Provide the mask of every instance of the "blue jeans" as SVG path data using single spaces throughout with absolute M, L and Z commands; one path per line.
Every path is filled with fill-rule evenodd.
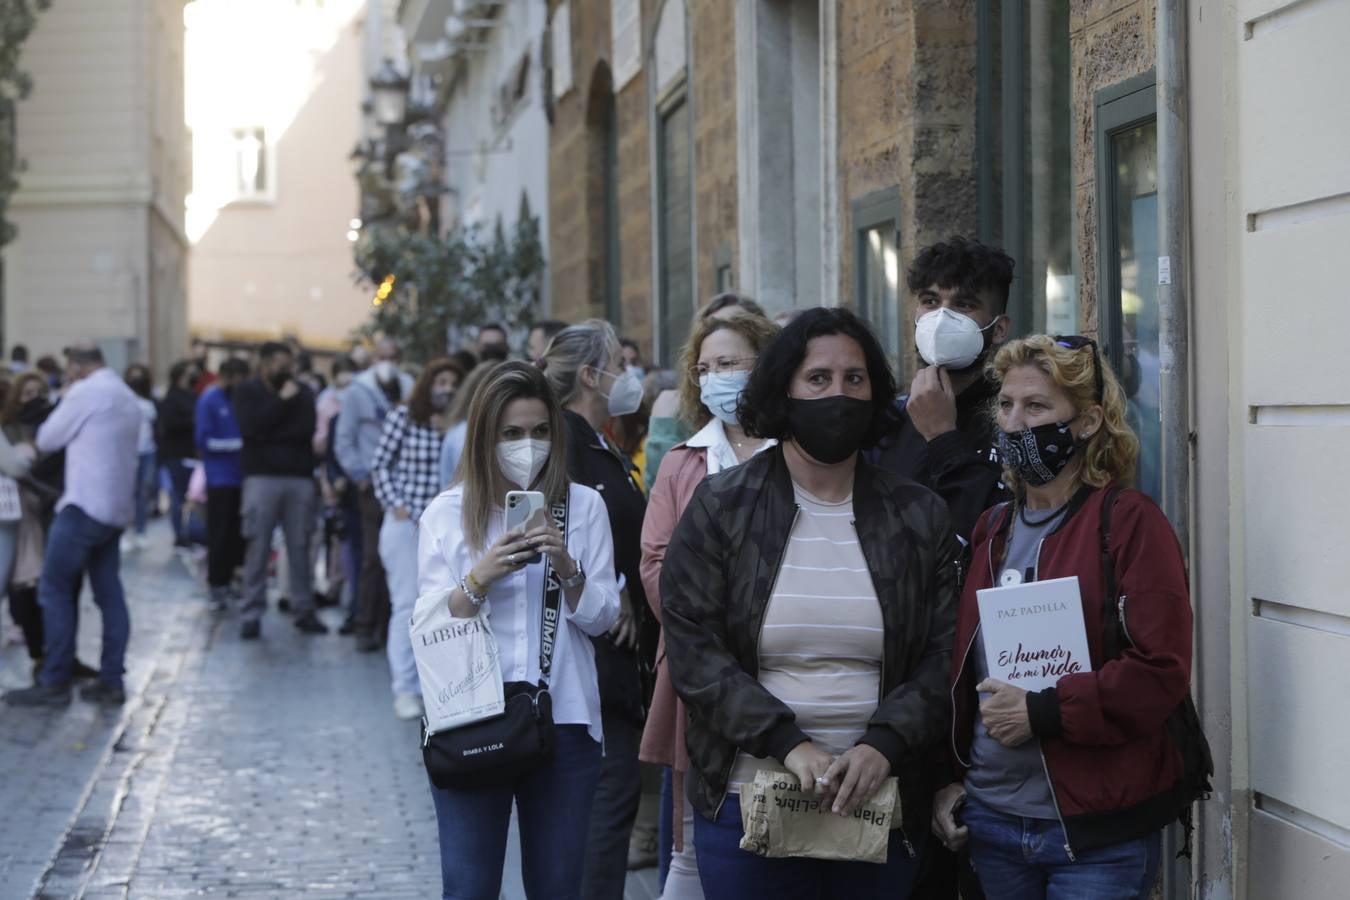
M 163 468 L 169 476 L 170 488 L 170 513 L 176 545 L 189 543 L 188 532 L 188 524 L 184 521 L 183 511 L 192 473 L 192 466 L 184 459 L 163 459 Z
M 886 864 L 794 858 L 764 858 L 739 848 L 743 832 L 738 798 L 733 795 L 726 798 L 715 823 L 695 814 L 694 838 L 700 878 L 706 900 L 740 900 L 753 897 L 771 897 L 777 900 L 854 900 L 858 898 L 894 898 L 900 900 L 909 896 L 922 864 L 926 834 L 911 835 L 917 855 L 912 859 L 904 845 L 904 837 L 899 829 L 891 831 Z
M 664 890 L 673 851 L 673 820 L 675 805 L 673 786 L 673 770 L 669 767 L 664 767 L 662 771 L 660 801 L 658 817 L 658 887 Z
M 156 452 L 151 452 L 139 454 L 137 472 L 135 478 L 135 499 L 136 503 L 135 522 L 135 531 L 137 535 L 144 535 L 146 531 L 151 503 L 155 497 L 157 488 L 156 473 Z
M 75 505 L 68 505 L 57 513 L 49 529 L 47 541 L 48 550 L 39 584 L 39 601 L 43 613 L 46 653 L 39 681 L 42 685 L 61 685 L 70 683 L 76 645 L 78 599 L 83 573 L 88 573 L 95 603 L 101 611 L 103 622 L 103 645 L 99 677 L 107 686 L 123 687 L 124 661 L 130 630 L 130 622 L 119 572 L 120 561 L 119 540 L 122 530 L 96 521 Z
M 513 799 L 518 811 L 524 888 L 530 900 L 579 900 L 588 820 L 601 765 L 601 748 L 582 725 L 558 725 L 554 759 L 515 783 L 496 787 L 456 790 L 431 789 L 437 817 L 442 868 L 442 896 L 447 900 L 497 900 L 500 892 Z
M 1075 861 L 1068 860 L 1065 833 L 1058 821 L 1005 815 L 967 796 L 962 814 L 969 833 L 971 858 L 988 900 L 1131 900 L 1148 897 L 1158 876 L 1161 850 L 1161 831 L 1146 837 L 1075 854 Z

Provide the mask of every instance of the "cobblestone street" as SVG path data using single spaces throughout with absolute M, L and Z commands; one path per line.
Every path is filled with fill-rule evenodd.
M 416 745 L 417 726 L 391 716 L 385 655 L 353 653 L 349 639 L 335 635 L 306 638 L 273 608 L 264 619 L 262 641 L 240 642 L 235 618 L 213 614 L 183 562 L 171 553 L 167 532 L 156 532 L 152 547 L 124 559 L 124 575 L 134 628 L 128 658 L 128 702 L 121 712 L 106 712 L 78 700 L 59 711 L 0 707 L 0 804 L 0 898 L 353 897 L 421 898 L 439 896 L 439 865 L 434 814 Z M 81 611 L 80 659 L 98 661 L 99 615 L 86 596 Z M 28 663 L 21 646 L 3 647 L 5 687 L 26 684 Z M 509 851 L 503 897 L 522 897 L 515 842 Z M 655 896 L 654 869 L 629 876 L 629 898 Z M 329 609 L 327 622 L 336 627 L 339 614 Z

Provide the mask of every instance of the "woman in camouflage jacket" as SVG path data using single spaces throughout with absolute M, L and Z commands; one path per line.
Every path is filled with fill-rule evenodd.
M 669 673 L 689 712 L 690 798 L 697 812 L 695 842 L 705 894 L 711 900 L 743 896 L 808 897 L 907 896 L 919 866 L 929 821 L 935 774 L 928 768 L 949 722 L 947 685 L 961 557 L 942 501 L 924 487 L 866 464 L 858 453 L 883 433 L 896 388 L 880 346 L 865 325 L 847 310 L 818 308 L 800 315 L 762 355 L 737 411 L 749 434 L 781 440 L 781 446 L 705 481 L 695 493 L 670 541 L 660 579 Z M 893 832 L 888 864 L 761 858 L 738 848 L 741 831 L 737 785 L 752 779 L 758 768 L 786 769 L 841 815 L 850 815 L 892 774 L 899 780 L 903 825 Z

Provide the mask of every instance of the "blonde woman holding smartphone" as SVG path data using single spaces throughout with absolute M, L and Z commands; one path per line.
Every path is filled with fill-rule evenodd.
M 619 601 L 606 506 L 596 491 L 568 482 L 561 410 L 543 374 L 530 363 L 501 364 L 479 387 L 470 406 L 465 449 L 455 484 L 426 507 L 419 530 L 419 592 L 450 590 L 450 611 L 459 618 L 484 613 L 499 645 L 502 681 L 539 683 L 546 568 L 561 582 L 563 626 L 557 630 L 549 682 L 556 737 L 555 753 L 528 773 L 506 784 L 464 789 L 432 789 L 438 822 L 444 898 L 498 898 L 512 807 L 518 812 L 525 889 L 528 897 L 579 898 L 586 828 L 600 768 L 603 735 L 594 654 L 589 637 L 606 633 L 618 619 Z M 540 491 L 550 506 L 566 499 L 566 535 L 550 521 L 522 532 L 506 530 L 504 501 L 508 491 Z

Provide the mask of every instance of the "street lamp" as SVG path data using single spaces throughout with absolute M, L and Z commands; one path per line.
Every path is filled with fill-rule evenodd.
M 407 105 L 410 79 L 398 70 L 392 59 L 386 57 L 377 71 L 370 80 L 372 94 L 374 118 L 376 123 L 383 126 L 396 126 L 403 123 Z

